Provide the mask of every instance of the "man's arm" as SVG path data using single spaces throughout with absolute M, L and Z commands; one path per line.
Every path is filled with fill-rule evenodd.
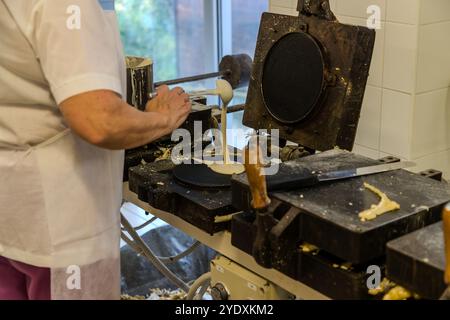
M 169 134 L 182 125 L 191 110 L 191 106 L 188 95 L 183 92 L 181 88 L 170 90 L 165 86 L 158 89 L 158 96 L 148 103 L 146 112 L 142 112 L 132 107 L 122 100 L 118 95 L 111 91 L 101 90 L 84 93 L 67 99 L 60 104 L 60 108 L 67 123 L 72 130 L 87 142 L 106 149 L 118 150 L 135 148 L 149 143 Z

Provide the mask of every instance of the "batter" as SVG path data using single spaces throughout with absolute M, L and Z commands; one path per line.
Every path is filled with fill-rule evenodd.
M 375 187 L 365 182 L 364 187 L 367 189 L 378 195 L 382 199 L 378 205 L 374 205 L 369 209 L 360 213 L 359 216 L 362 222 L 373 220 L 382 215 L 400 209 L 400 205 L 397 203 L 389 199 L 386 194 L 385 194 Z
M 219 174 L 226 175 L 240 174 L 246 171 L 242 164 L 231 162 L 230 159 L 228 146 L 227 139 L 227 109 L 229 104 L 234 96 L 233 90 L 231 86 L 227 81 L 223 80 L 217 80 L 216 85 L 217 86 L 216 90 L 210 91 L 204 93 L 214 94 L 220 96 L 223 106 L 222 105 L 221 122 L 222 150 L 223 157 L 224 159 L 222 164 L 213 163 L 208 165 L 211 170 Z
M 396 301 L 407 300 L 413 297 L 412 293 L 406 289 L 400 286 L 396 286 L 387 293 L 383 298 L 383 300 L 388 301 Z

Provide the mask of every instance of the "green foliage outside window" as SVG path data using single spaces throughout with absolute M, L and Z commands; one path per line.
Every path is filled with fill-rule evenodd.
M 121 31 L 121 35 L 126 55 L 131 55 L 151 58 L 158 63 L 155 66 L 155 80 L 160 80 L 171 79 L 177 77 L 177 51 L 175 11 L 175 0 L 116 0 L 116 7 Z

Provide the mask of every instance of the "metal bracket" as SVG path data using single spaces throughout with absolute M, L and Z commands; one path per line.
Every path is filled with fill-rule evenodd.
M 328 0 L 298 0 L 297 10 L 298 10 L 300 15 L 313 16 L 330 21 L 337 21 L 336 17 L 332 11 Z
M 425 177 L 430 178 L 437 181 L 443 182 L 443 172 L 442 172 L 438 170 L 431 169 L 429 170 L 423 171 L 419 173 L 421 175 Z

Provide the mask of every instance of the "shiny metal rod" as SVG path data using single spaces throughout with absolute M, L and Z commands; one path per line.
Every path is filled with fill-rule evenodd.
M 224 70 L 226 71 L 221 71 L 217 72 L 204 74 L 195 76 L 181 78 L 165 81 L 163 81 L 155 83 L 155 87 L 158 87 L 164 85 L 169 85 L 167 86 L 173 85 L 190 82 L 198 81 L 213 78 L 225 76 L 231 74 L 231 70 Z

